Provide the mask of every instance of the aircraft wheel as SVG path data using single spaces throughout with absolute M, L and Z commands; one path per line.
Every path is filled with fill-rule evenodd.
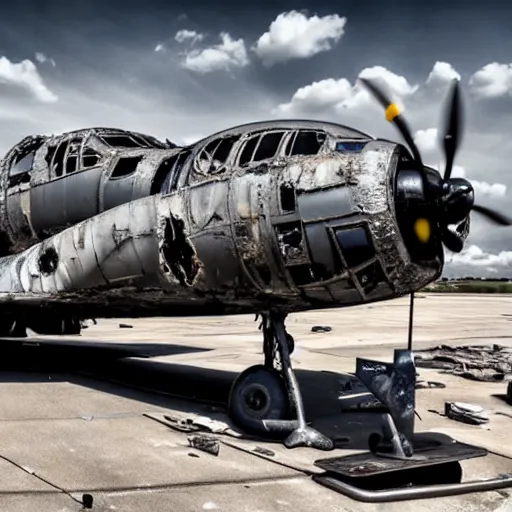
M 270 435 L 262 422 L 269 419 L 280 420 L 287 419 L 290 414 L 290 402 L 284 380 L 277 370 L 268 368 L 262 365 L 256 365 L 247 369 L 238 376 L 232 386 L 229 397 L 228 410 L 229 416 L 235 425 L 250 433 Z

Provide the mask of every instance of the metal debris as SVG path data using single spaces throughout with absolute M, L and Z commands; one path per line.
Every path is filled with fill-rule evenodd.
M 489 418 L 487 412 L 481 407 L 476 405 L 460 402 L 445 402 L 445 415 L 451 419 L 474 425 L 481 425 L 489 422 Z
M 416 389 L 443 389 L 447 387 L 444 383 L 435 381 L 417 381 L 416 385 Z
M 186 438 L 191 446 L 192 447 L 204 452 L 209 453 L 215 456 L 218 456 L 220 449 L 220 444 L 218 440 L 212 436 L 198 435 L 191 435 Z
M 328 326 L 314 326 L 311 328 L 311 332 L 328 332 L 332 331 L 332 327 Z
M 133 325 L 129 324 L 121 323 L 119 324 L 119 328 L 133 328 Z
M 451 347 L 443 344 L 430 349 L 415 351 L 415 362 L 417 367 L 441 369 L 446 372 L 472 380 L 483 381 L 498 381 L 512 379 L 512 349 L 494 343 L 493 345 L 472 345 Z
M 84 508 L 87 509 L 92 509 L 94 500 L 92 495 L 90 494 L 83 494 L 82 497 L 82 503 Z

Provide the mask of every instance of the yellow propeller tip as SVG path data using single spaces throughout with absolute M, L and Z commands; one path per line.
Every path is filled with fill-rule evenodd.
M 418 218 L 415 223 L 414 228 L 415 233 L 420 242 L 425 243 L 429 241 L 431 234 L 430 222 L 424 218 Z
M 393 122 L 396 117 L 400 115 L 400 111 L 397 105 L 398 104 L 392 103 L 386 108 L 385 113 L 385 117 L 388 122 Z

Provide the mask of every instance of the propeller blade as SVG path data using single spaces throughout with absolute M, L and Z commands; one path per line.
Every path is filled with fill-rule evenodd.
M 453 166 L 455 155 L 461 141 L 463 114 L 460 92 L 459 82 L 456 78 L 453 83 L 450 93 L 450 104 L 447 117 L 445 134 L 443 140 L 446 162 L 446 166 L 444 176 L 445 181 L 450 178 Z
M 405 120 L 402 116 L 396 104 L 392 103 L 390 99 L 386 95 L 375 83 L 363 78 L 358 78 L 381 104 L 386 110 L 386 119 L 390 122 L 394 123 L 402 135 L 404 139 L 410 148 L 414 158 L 420 168 L 423 169 L 423 165 L 421 156 L 415 144 L 409 128 Z
M 459 254 L 462 250 L 464 245 L 464 241 L 463 237 L 452 231 L 447 227 L 442 230 L 441 239 L 444 245 L 451 251 Z
M 505 216 L 486 207 L 481 206 L 475 204 L 472 209 L 472 211 L 475 211 L 485 216 L 490 220 L 496 223 L 504 226 L 508 226 L 512 225 L 512 220 L 511 220 Z

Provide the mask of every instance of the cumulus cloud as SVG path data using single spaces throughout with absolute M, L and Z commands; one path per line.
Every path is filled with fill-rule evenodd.
M 339 111 L 364 107 L 375 103 L 366 90 L 357 81 L 354 85 L 344 78 L 336 79 L 328 78 L 300 88 L 296 91 L 289 102 L 278 105 L 272 112 L 279 115 L 297 115 L 314 111 L 330 109 L 335 111 Z M 392 95 L 398 99 L 413 94 L 418 89 L 418 85 L 412 85 L 402 76 L 396 74 L 381 66 L 362 69 L 359 78 L 365 78 L 383 82 Z
M 322 17 L 316 15 L 308 17 L 303 13 L 296 11 L 280 13 L 270 25 L 269 30 L 262 35 L 255 44 L 253 49 L 265 66 L 271 66 L 294 59 L 304 59 L 329 50 L 338 42 L 344 33 L 346 19 L 335 14 Z
M 11 62 L 7 57 L 0 57 L 0 85 L 5 84 L 11 86 L 18 87 L 25 90 L 38 100 L 42 102 L 54 102 L 58 99 L 56 95 L 48 89 L 38 71 L 35 64 L 30 60 L 26 59 L 18 63 Z
M 434 86 L 443 86 L 455 79 L 460 81 L 461 75 L 453 68 L 451 64 L 441 61 L 437 61 L 435 64 L 426 81 L 426 84 Z
M 471 76 L 469 82 L 470 90 L 474 93 L 476 97 L 483 98 L 494 98 L 508 95 L 512 95 L 512 64 L 502 64 L 495 62 L 486 65 Z
M 245 44 L 243 39 L 234 40 L 228 33 L 222 32 L 220 36 L 222 42 L 220 44 L 200 50 L 196 48 L 185 53 L 185 56 L 182 62 L 182 66 L 192 71 L 203 74 L 219 70 L 223 70 L 227 71 L 233 68 L 238 68 L 247 66 L 249 62 L 246 49 Z
M 165 51 L 165 47 L 163 43 L 158 43 L 155 48 L 154 51 L 157 52 L 161 52 Z
M 438 150 L 438 128 L 430 128 L 425 130 L 418 130 L 414 135 L 414 141 L 418 148 L 421 153 L 432 153 Z
M 470 245 L 459 253 L 453 255 L 450 261 L 451 264 L 456 264 L 477 267 L 484 267 L 486 270 L 495 271 L 499 268 L 502 268 L 512 265 L 512 251 L 502 251 L 497 254 L 488 253 L 483 250 L 477 245 Z
M 190 41 L 192 45 L 204 39 L 204 35 L 193 30 L 181 29 L 175 35 L 175 40 L 179 43 L 183 43 L 186 41 Z

